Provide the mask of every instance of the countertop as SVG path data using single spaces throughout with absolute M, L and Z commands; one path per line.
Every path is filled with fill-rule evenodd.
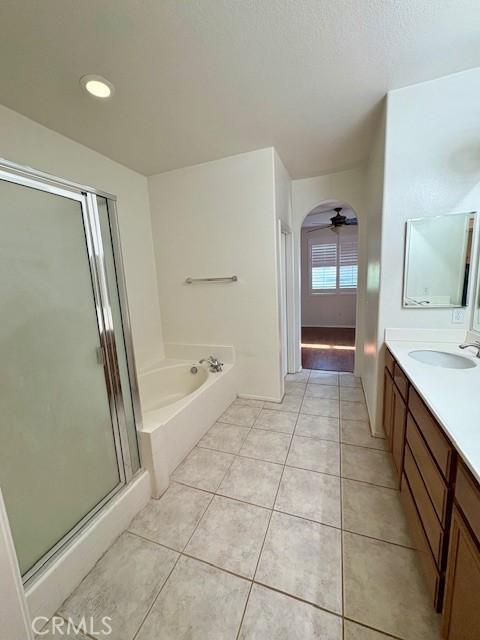
M 480 359 L 475 358 L 473 349 L 459 350 L 458 345 L 450 342 L 425 342 L 387 339 L 385 343 L 432 413 L 436 418 L 466 464 L 480 483 Z M 450 369 L 425 364 L 415 360 L 408 355 L 410 351 L 422 349 L 441 351 L 465 356 L 475 362 L 477 366 L 470 369 Z

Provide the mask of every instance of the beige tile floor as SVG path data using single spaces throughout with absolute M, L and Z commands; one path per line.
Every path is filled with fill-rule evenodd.
M 173 473 L 171 485 L 159 501 L 152 500 L 63 605 L 58 614 L 78 620 L 83 616 L 111 616 L 113 629 L 112 640 L 308 640 L 312 638 L 324 640 L 438 640 L 438 619 L 431 609 L 406 526 L 384 440 L 370 436 L 361 384 L 353 375 L 304 371 L 286 377 L 286 396 L 280 405 L 237 399 Z

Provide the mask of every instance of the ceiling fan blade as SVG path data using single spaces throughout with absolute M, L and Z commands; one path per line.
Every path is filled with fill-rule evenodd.
M 310 228 L 307 229 L 307 233 L 311 233 L 311 232 L 325 229 L 329 229 L 333 227 L 332 226 L 331 224 L 325 224 L 327 225 L 323 225 Z
M 356 218 L 350 218 L 345 221 L 345 225 L 357 226 L 358 224 L 358 219 Z

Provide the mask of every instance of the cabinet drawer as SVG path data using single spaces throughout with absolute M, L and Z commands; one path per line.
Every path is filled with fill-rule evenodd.
M 476 537 L 480 546 L 480 490 L 473 479 L 472 479 L 468 470 L 464 468 L 463 464 L 458 464 L 455 490 L 455 499 L 462 511 Z
M 436 563 L 440 568 L 443 539 L 443 531 L 426 489 L 411 452 L 407 444 L 405 448 L 404 471 L 406 477 L 421 520 L 426 535 Z
M 452 454 L 452 450 L 450 445 L 436 421 L 432 416 L 417 392 L 412 387 L 408 403 L 410 411 L 414 418 L 432 454 L 445 478 L 449 478 Z
M 394 359 L 392 355 L 388 349 L 386 349 L 385 354 L 385 366 L 388 370 L 393 377 L 394 367 Z
M 438 517 L 443 527 L 445 527 L 447 506 L 447 487 L 444 480 L 429 451 L 421 435 L 415 422 L 409 413 L 407 420 L 407 441 L 430 497 Z
M 408 380 L 406 376 L 403 372 L 399 366 L 395 361 L 393 375 L 394 381 L 404 400 L 407 401 L 408 387 Z
M 401 497 L 406 513 L 413 542 L 419 554 L 427 587 L 434 606 L 439 611 L 441 604 L 439 601 L 440 585 L 440 575 L 438 571 L 434 560 L 426 537 L 405 475 L 403 475 L 401 485 Z

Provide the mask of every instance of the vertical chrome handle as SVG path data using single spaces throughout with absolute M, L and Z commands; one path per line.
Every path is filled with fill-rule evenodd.
M 105 366 L 105 356 L 104 351 L 102 346 L 97 346 L 96 349 L 96 353 L 97 363 L 102 366 Z

